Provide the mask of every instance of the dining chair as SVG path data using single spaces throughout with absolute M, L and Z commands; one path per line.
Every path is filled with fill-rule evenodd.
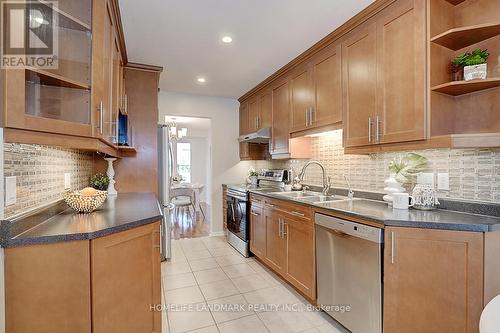
M 177 188 L 172 188 L 170 191 L 171 202 L 174 206 L 174 214 L 177 218 L 181 209 L 186 209 L 192 221 L 196 216 L 196 209 L 194 205 L 194 191 L 192 188 L 184 187 L 179 187 Z M 193 209 L 193 215 L 190 211 L 190 207 L 194 208 Z

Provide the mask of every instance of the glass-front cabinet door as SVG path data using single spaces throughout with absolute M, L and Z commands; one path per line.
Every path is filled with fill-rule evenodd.
M 91 86 L 92 60 L 92 0 L 66 0 L 53 2 L 40 0 L 27 2 L 22 8 L 27 22 L 24 49 L 27 57 L 49 54 L 53 64 L 36 63 L 28 63 L 21 69 L 3 69 L 5 107 L 4 118 L 5 127 L 82 136 L 92 136 Z

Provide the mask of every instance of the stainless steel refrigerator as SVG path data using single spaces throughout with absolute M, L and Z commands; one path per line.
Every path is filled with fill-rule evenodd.
M 158 162 L 159 200 L 163 213 L 163 218 L 161 232 L 161 256 L 162 260 L 171 259 L 171 242 L 172 232 L 173 210 L 173 206 L 170 202 L 170 188 L 173 171 L 173 158 L 172 149 L 169 136 L 169 127 L 161 124 L 158 129 Z

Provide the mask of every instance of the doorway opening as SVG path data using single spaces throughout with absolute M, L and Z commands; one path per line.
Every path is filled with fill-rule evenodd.
M 170 143 L 172 154 L 172 177 L 170 194 L 171 202 L 175 206 L 172 216 L 172 239 L 191 238 L 209 236 L 210 232 L 211 188 L 211 147 L 210 143 L 211 131 L 211 120 L 207 118 L 188 117 L 171 115 L 167 115 L 164 122 L 170 126 L 172 133 Z

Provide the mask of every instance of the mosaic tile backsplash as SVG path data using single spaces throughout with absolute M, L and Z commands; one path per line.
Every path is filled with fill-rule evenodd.
M 5 177 L 16 176 L 17 188 L 17 199 L 15 205 L 5 206 L 5 217 L 8 218 L 28 211 L 55 201 L 61 199 L 64 192 L 64 173 L 71 173 L 71 189 L 80 189 L 87 186 L 92 173 L 93 165 L 92 154 L 76 150 L 37 145 L 4 143 L 4 169 Z
M 427 172 L 442 173 L 449 173 L 450 191 L 438 191 L 438 196 L 442 198 L 458 199 L 500 203 L 500 151 L 485 149 L 430 149 L 428 150 L 413 151 L 428 158 L 429 163 Z M 368 155 L 345 155 L 342 145 L 342 131 L 336 131 L 332 135 L 313 138 L 312 149 L 313 159 L 319 161 L 326 167 L 327 173 L 332 179 L 333 187 L 347 187 L 344 178 L 346 174 L 354 190 L 359 190 L 377 192 L 383 192 L 384 181 L 389 175 L 388 166 L 392 159 L 402 154 L 401 152 L 393 153 L 380 153 Z M 283 167 L 288 168 L 292 167 L 298 173 L 306 161 L 302 160 L 290 160 L 285 162 L 275 161 L 262 161 L 256 162 L 255 168 Z M 305 182 L 316 185 L 322 185 L 322 175 L 319 167 L 311 165 L 306 172 Z

